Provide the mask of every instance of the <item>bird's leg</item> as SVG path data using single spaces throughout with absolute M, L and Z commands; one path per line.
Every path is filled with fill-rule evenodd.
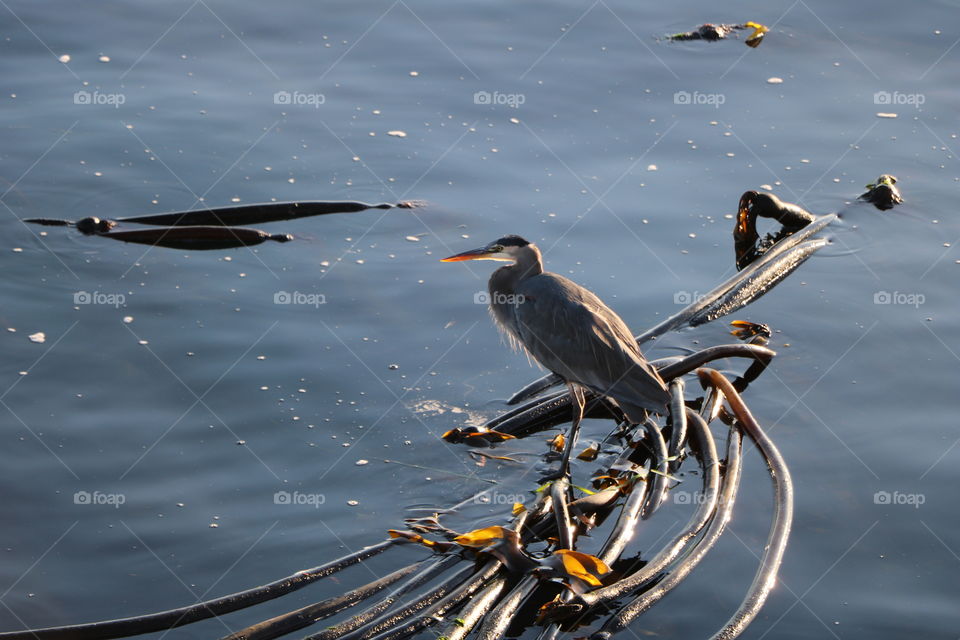
M 573 414 L 571 427 L 568 433 L 562 458 L 559 473 L 559 477 L 565 477 L 569 476 L 569 461 L 577 440 L 581 422 L 584 416 L 585 400 L 585 396 L 583 388 L 579 384 L 572 382 L 568 382 L 568 387 L 572 402 Z

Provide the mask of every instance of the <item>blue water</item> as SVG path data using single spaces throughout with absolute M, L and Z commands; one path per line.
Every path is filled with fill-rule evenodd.
M 542 246 L 548 267 L 593 289 L 640 331 L 734 273 L 730 215 L 742 191 L 767 185 L 785 200 L 844 216 L 829 246 L 774 291 L 734 317 L 767 323 L 779 356 L 746 398 L 789 462 L 797 488 L 796 523 L 777 589 L 744 638 L 956 638 L 960 528 L 953 489 L 960 457 L 955 409 L 960 347 L 955 288 L 960 259 L 957 199 L 957 4 L 799 2 L 644 6 L 628 3 L 127 3 L 9 2 L 0 12 L 0 98 L 3 115 L 0 316 L 3 514 L 0 629 L 55 625 L 145 613 L 247 588 L 378 541 L 417 509 L 448 507 L 497 481 L 502 497 L 532 489 L 524 467 L 477 463 L 437 437 L 449 428 L 496 414 L 503 399 L 540 373 L 504 346 L 474 294 L 485 288 L 489 264 L 443 265 L 438 259 L 515 232 Z M 222 252 L 188 252 L 117 243 L 19 222 L 28 217 L 111 217 L 194 208 L 207 205 L 302 199 L 427 200 L 423 209 L 366 212 L 263 225 L 270 233 L 291 232 L 297 241 Z M 762 461 L 749 448 L 744 483 L 731 527 L 714 552 L 678 590 L 635 623 L 634 632 L 672 638 L 704 637 L 722 625 L 751 581 L 769 526 L 771 494 Z M 209 638 L 341 591 L 399 565 L 387 557 L 277 602 L 176 631 L 179 637 Z M 662 42 L 657 37 L 711 22 L 748 21 L 772 26 L 764 44 Z M 725 321 L 662 339 L 647 349 L 649 357 L 731 340 Z M 854 199 L 880 172 L 897 175 L 906 203 L 885 214 Z M 461 530 L 502 522 L 508 505 L 472 505 L 447 523 Z M 647 550 L 688 512 L 673 504 L 639 533 L 636 550 Z M 273 303 L 278 293 L 300 294 L 323 305 Z M 544 449 L 539 435 L 509 449 L 537 453 Z M 277 504 L 275 493 L 297 494 L 304 505 Z M 80 292 L 105 303 L 78 305 Z M 877 91 L 898 104 L 876 104 Z

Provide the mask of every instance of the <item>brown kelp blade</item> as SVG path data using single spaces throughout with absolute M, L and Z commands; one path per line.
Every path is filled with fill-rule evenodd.
M 126 242 L 186 250 L 215 250 L 257 245 L 269 240 L 285 242 L 292 240 L 294 236 L 287 234 L 271 234 L 255 229 L 235 227 L 203 226 L 192 226 L 190 227 L 161 227 L 150 229 L 115 231 L 97 234 L 98 236 Z
M 415 208 L 423 204 L 416 201 L 406 201 L 395 204 L 383 203 L 377 204 L 349 201 L 311 201 L 306 202 L 292 202 L 264 203 L 129 217 L 115 219 L 119 222 L 167 226 L 226 226 L 255 224 L 337 213 L 353 213 L 372 209 Z

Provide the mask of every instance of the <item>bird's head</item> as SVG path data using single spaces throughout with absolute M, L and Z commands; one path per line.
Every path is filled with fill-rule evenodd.
M 450 262 L 472 260 L 488 260 L 517 262 L 520 256 L 529 251 L 533 245 L 521 237 L 514 235 L 510 235 L 498 239 L 481 248 L 464 252 L 442 259 L 443 262 Z

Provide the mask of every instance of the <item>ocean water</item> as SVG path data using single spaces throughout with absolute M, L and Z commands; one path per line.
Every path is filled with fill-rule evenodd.
M 960 343 L 955 286 L 958 270 L 957 3 L 775 3 L 644 5 L 624 2 L 459 4 L 409 1 L 365 3 L 30 3 L 17 0 L 0 9 L 0 107 L 3 115 L 0 314 L 0 481 L 4 492 L 0 628 L 7 630 L 98 620 L 176 607 L 253 586 L 379 541 L 405 518 L 456 504 L 497 481 L 495 496 L 530 495 L 529 467 L 476 463 L 463 448 L 438 439 L 445 430 L 497 414 L 506 396 L 542 373 L 504 345 L 475 294 L 485 290 L 489 263 L 441 264 L 438 259 L 514 232 L 540 244 L 548 267 L 596 291 L 639 332 L 733 274 L 732 220 L 740 193 L 762 186 L 817 213 L 841 212 L 828 246 L 769 294 L 732 317 L 769 324 L 778 357 L 745 397 L 790 464 L 797 492 L 795 526 L 776 590 L 744 638 L 956 638 L 960 526 L 953 489 L 960 456 L 956 414 Z M 261 225 L 271 233 L 292 232 L 296 241 L 220 252 L 192 252 L 110 242 L 63 228 L 27 226 L 24 217 L 113 217 L 194 208 L 279 200 L 427 201 L 420 210 L 378 210 Z M 668 638 L 705 637 L 724 623 L 750 582 L 769 527 L 771 493 L 762 460 L 750 446 L 734 520 L 718 546 L 681 587 L 635 623 L 634 632 Z M 352 587 L 422 554 L 407 548 L 272 603 L 175 631 L 178 637 L 211 638 Z M 708 22 L 748 21 L 772 26 L 760 48 L 749 49 L 741 41 L 669 43 L 661 37 Z M 665 337 L 646 348 L 651 358 L 731 340 L 725 320 Z M 883 213 L 855 197 L 882 172 L 897 175 L 906 203 Z M 494 502 L 463 508 L 448 524 L 463 530 L 501 522 L 510 506 Z M 671 503 L 637 535 L 641 553 L 686 518 L 685 506 Z M 546 434 L 511 445 L 509 451 L 540 453 Z M 590 422 L 587 437 L 607 426 Z

